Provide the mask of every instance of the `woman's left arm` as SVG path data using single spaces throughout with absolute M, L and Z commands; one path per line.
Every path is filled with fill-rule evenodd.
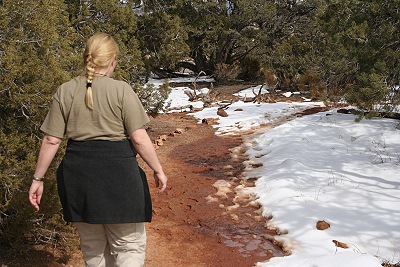
M 38 158 L 35 172 L 34 177 L 38 178 L 42 178 L 45 174 L 53 159 L 61 143 L 62 139 L 49 135 L 45 135 L 43 138 L 41 147 Z M 33 180 L 29 192 L 29 200 L 32 206 L 37 210 L 39 210 L 39 206 L 40 202 L 43 192 L 43 181 L 39 181 Z

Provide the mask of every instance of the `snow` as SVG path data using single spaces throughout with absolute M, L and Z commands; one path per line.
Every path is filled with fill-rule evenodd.
M 292 254 L 284 257 L 275 257 L 268 261 L 256 263 L 260 267 L 327 267 L 331 266 L 352 267 L 378 267 L 385 261 L 396 263 L 400 261 L 400 178 L 400 132 L 399 121 L 387 119 L 376 119 L 366 120 L 356 123 L 354 115 L 338 113 L 336 109 L 296 118 L 294 114 L 307 108 L 324 105 L 319 102 L 289 103 L 265 103 L 258 104 L 239 101 L 227 107 L 228 118 L 216 115 L 217 107 L 208 108 L 189 114 L 201 120 L 205 118 L 217 118 L 216 135 L 242 134 L 247 142 L 249 162 L 263 163 L 261 167 L 256 168 L 246 167 L 243 178 L 258 178 L 254 190 L 263 208 L 263 216 L 272 217 L 267 226 L 285 233 L 277 237 Z M 183 92 L 189 88 L 175 88 L 170 96 L 171 106 L 177 107 L 192 104 Z M 330 224 L 330 228 L 323 230 L 316 230 L 316 222 L 323 219 Z M 347 244 L 347 249 L 336 247 L 333 239 Z M 237 95 L 249 97 L 252 87 Z M 249 131 L 257 130 L 257 134 L 248 135 Z
M 173 87 L 170 94 L 168 99 L 171 99 L 170 106 L 169 109 L 173 112 L 181 112 L 190 111 L 190 108 L 187 106 L 190 105 L 195 108 L 202 108 L 203 106 L 203 102 L 201 101 L 188 102 L 188 95 L 185 94 L 185 91 L 194 91 L 186 87 Z M 197 94 L 205 94 L 210 90 L 207 88 L 202 88 L 196 91 Z M 170 100 L 167 100 L 168 103 Z M 185 103 L 187 104 L 182 104 Z

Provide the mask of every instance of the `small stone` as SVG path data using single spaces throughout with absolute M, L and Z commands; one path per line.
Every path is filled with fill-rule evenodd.
M 178 128 L 173 132 L 176 133 L 181 134 L 185 131 L 183 129 L 179 128 Z
M 218 115 L 222 117 L 228 117 L 228 115 L 226 111 L 222 108 L 218 108 L 217 112 L 217 116 Z
M 332 241 L 335 245 L 337 247 L 344 248 L 348 248 L 348 245 L 342 242 L 336 240 L 332 240 Z
M 167 139 L 167 135 L 163 135 L 159 136 L 159 139 L 163 140 L 161 141 L 166 141 Z
M 239 220 L 239 216 L 235 214 L 230 214 L 230 216 L 233 220 L 238 221 Z
M 324 230 L 330 227 L 330 224 L 323 220 L 324 221 L 318 221 L 316 225 L 316 228 L 319 230 Z
M 211 125 L 213 122 L 213 120 L 209 118 L 206 118 L 202 119 L 202 124 L 204 124 Z
M 163 145 L 163 141 L 160 139 L 158 139 L 155 141 L 158 146 L 162 146 Z

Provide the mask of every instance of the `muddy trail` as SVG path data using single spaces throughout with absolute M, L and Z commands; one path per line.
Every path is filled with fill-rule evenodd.
M 148 235 L 148 244 L 146 262 L 146 267 L 184 267 L 250 267 L 261 261 L 265 261 L 273 257 L 281 257 L 289 253 L 282 250 L 281 245 L 273 239 L 278 233 L 266 228 L 267 218 L 262 216 L 262 208 L 253 194 L 248 190 L 254 187 L 255 179 L 244 179 L 242 174 L 247 158 L 244 144 L 257 130 L 241 135 L 217 136 L 212 125 L 200 124 L 194 118 L 183 113 L 172 113 L 159 116 L 151 121 L 148 131 L 152 139 L 156 141 L 162 134 L 168 137 L 157 150 L 158 154 L 169 179 L 169 185 L 165 194 L 158 194 L 152 188 L 154 221 L 147 225 Z M 263 127 L 264 131 L 297 117 L 320 112 L 325 108 L 311 108 Z M 250 166 L 256 168 L 261 166 Z
M 155 139 L 159 133 L 172 133 L 176 128 L 184 130 L 174 137 L 169 136 L 162 146 L 157 150 L 166 172 L 169 177 L 169 185 L 166 194 L 158 195 L 153 191 L 154 207 L 154 222 L 147 225 L 149 235 L 148 242 L 147 266 L 213 266 L 217 267 L 230 266 L 253 266 L 256 262 L 266 260 L 272 256 L 282 256 L 283 252 L 269 240 L 276 233 L 265 228 L 265 218 L 261 216 L 261 208 L 253 196 L 244 193 L 244 188 L 253 186 L 254 181 L 240 179 L 246 157 L 241 150 L 242 140 L 241 136 L 220 137 L 216 136 L 214 130 L 210 125 L 200 124 L 190 116 L 182 114 L 171 114 L 158 117 L 156 123 L 152 124 L 149 132 Z M 164 128 L 162 121 L 168 124 L 168 128 Z

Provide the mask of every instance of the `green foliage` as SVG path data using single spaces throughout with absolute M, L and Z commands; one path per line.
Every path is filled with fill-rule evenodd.
M 299 76 L 297 83 L 297 86 L 300 92 L 307 92 L 310 94 L 311 98 L 325 100 L 327 99 L 326 85 L 320 81 L 317 73 L 313 72 L 308 72 Z
M 140 17 L 140 25 L 138 33 L 138 37 L 140 40 L 141 48 L 145 58 L 145 61 L 150 72 L 152 67 L 156 67 L 166 69 L 175 69 L 177 65 L 180 61 L 188 56 L 189 52 L 189 48 L 186 42 L 188 38 L 187 32 L 183 26 L 180 18 L 176 15 L 172 15 L 161 12 L 160 13 L 152 12 Z
M 164 104 L 170 93 L 171 89 L 169 86 L 168 81 L 165 81 L 163 85 L 162 85 L 157 88 L 153 84 L 149 84 L 143 85 L 139 83 L 135 83 L 133 86 L 133 89 L 137 94 L 147 112 L 153 115 L 164 111 Z
M 42 136 L 39 128 L 48 110 L 52 95 L 60 84 L 82 72 L 82 53 L 87 37 L 98 31 L 109 32 L 119 44 L 121 52 L 116 76 L 131 83 L 136 80 L 142 66 L 139 44 L 135 36 L 137 29 L 136 16 L 131 8 L 116 1 L 68 1 L 54 0 L 32 1 L 15 1 L 5 0 L 0 2 L 0 147 L 0 245 L 18 251 L 34 243 L 45 243 L 58 248 L 67 248 L 71 243 L 66 238 L 73 233 L 73 229 L 66 227 L 61 217 L 61 210 L 56 187 L 55 172 L 64 150 L 64 143 L 46 174 L 45 192 L 41 202 L 41 212 L 34 212 L 28 201 L 27 193 L 34 170 Z M 155 100 L 155 110 L 159 109 L 167 91 L 164 89 L 148 98 L 146 104 L 150 107 Z
M 2 16 L 0 28 L 0 71 L 1 75 L 0 86 L 0 121 L 1 125 L 0 132 L 0 244 L 16 247 L 25 246 L 28 232 L 34 241 L 37 237 L 30 230 L 35 229 L 35 223 L 39 217 L 44 219 L 41 226 L 45 229 L 50 225 L 46 224 L 47 220 L 53 218 L 60 208 L 58 202 L 54 179 L 48 179 L 46 197 L 43 201 L 41 214 L 34 213 L 29 205 L 26 192 L 29 187 L 35 166 L 37 151 L 39 150 L 41 134 L 39 128 L 47 111 L 51 96 L 61 81 L 65 81 L 71 77 L 68 71 L 76 66 L 76 62 L 70 57 L 71 49 L 71 43 L 74 39 L 74 35 L 68 26 L 68 17 L 61 12 L 64 6 L 63 1 L 1 1 L 0 10 Z M 48 173 L 50 177 L 54 171 L 53 167 Z
M 367 1 L 349 0 L 347 1 L 329 1 L 325 11 L 321 17 L 321 30 L 325 37 L 318 49 L 325 60 L 320 66 L 324 78 L 328 80 L 330 89 L 341 88 L 349 101 L 359 106 L 360 110 L 373 111 L 378 103 L 389 112 L 399 100 L 395 90 L 399 82 L 399 62 L 400 52 L 398 44 L 399 36 L 398 26 L 400 17 L 398 13 L 399 1 Z
M 258 0 L 208 1 L 196 0 L 192 1 L 174 0 L 164 1 L 151 0 L 143 2 L 139 18 L 140 24 L 138 35 L 148 69 L 160 68 L 175 71 L 180 65 L 180 61 L 185 60 L 185 67 L 199 73 L 203 71 L 217 78 L 226 79 L 226 75 L 220 75 L 222 70 L 227 70 L 226 66 L 233 66 L 234 62 L 239 61 L 242 72 L 238 77 L 245 79 L 254 79 L 259 77 L 259 70 L 266 69 L 271 70 L 277 78 L 277 88 L 295 90 L 302 86 L 301 90 L 306 90 L 308 85 L 304 85 L 304 78 L 312 73 L 313 89 L 312 94 L 336 101 L 346 95 L 353 103 L 372 108 L 372 103 L 399 103 L 399 97 L 396 88 L 399 84 L 400 68 L 399 34 L 398 27 L 399 23 L 398 0 L 387 1 L 335 0 L 305 0 L 301 1 L 285 0 Z M 369 78 L 375 83 L 370 85 L 363 84 L 364 75 L 377 78 Z M 195 64 L 189 67 L 186 60 L 188 48 L 190 57 Z M 375 93 L 366 93 L 370 89 Z
M 245 80 L 249 80 L 253 81 L 258 80 L 262 77 L 261 66 L 261 60 L 256 57 L 253 57 L 249 56 L 244 58 L 244 59 L 240 61 L 240 73 L 239 73 L 237 78 Z
M 232 64 L 228 64 L 220 63 L 216 65 L 215 75 L 214 76 L 216 80 L 224 82 L 236 79 L 238 76 L 240 72 L 240 66 L 238 62 L 237 61 Z
M 121 1 L 109 0 L 83 1 L 70 0 L 66 0 L 68 14 L 72 28 L 77 32 L 77 37 L 73 45 L 76 53 L 80 58 L 84 48 L 87 39 L 96 32 L 103 32 L 108 33 L 114 37 L 118 44 L 120 49 L 120 53 L 117 66 L 115 73 L 115 77 L 119 79 L 123 79 L 129 83 L 132 83 L 137 80 L 137 76 L 142 70 L 143 64 L 141 58 L 141 54 L 138 41 L 135 36 L 137 29 L 137 19 L 132 8 L 128 5 L 123 5 Z
M 368 110 L 366 111 L 376 110 L 375 104 L 382 103 L 389 94 L 389 88 L 385 84 L 385 76 L 380 75 L 376 73 L 369 74 L 367 73 L 361 73 L 357 75 L 357 80 L 352 90 L 347 93 L 346 97 L 349 103 L 358 105 L 361 110 Z M 382 104 L 381 107 L 385 107 Z

